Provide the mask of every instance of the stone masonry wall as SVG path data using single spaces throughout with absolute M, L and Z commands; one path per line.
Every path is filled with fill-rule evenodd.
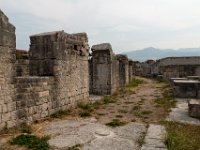
M 169 79 L 173 77 L 179 77 L 194 76 L 198 76 L 200 73 L 200 57 L 171 57 L 167 58 L 161 59 L 156 62 L 157 66 L 159 69 L 159 73 L 163 74 L 164 79 Z
M 65 109 L 70 107 L 75 106 L 78 101 L 88 99 L 89 95 L 89 81 L 88 54 L 89 48 L 87 36 L 85 33 L 75 34 L 68 34 L 63 31 L 59 31 L 57 32 L 44 33 L 35 35 L 30 37 L 31 42 L 30 49 L 30 74 L 40 76 L 50 76 L 54 77 L 54 82 L 51 88 L 53 89 L 50 95 L 50 103 L 53 103 L 49 109 L 51 114 L 61 109 Z
M 30 72 L 29 74 L 29 60 L 25 59 L 17 59 L 15 65 L 16 72 L 16 76 L 29 76 Z
M 50 100 L 51 100 L 51 96 L 50 93 L 51 93 L 53 89 L 51 88 L 53 83 L 53 78 L 51 77 L 16 77 L 15 79 L 16 85 L 15 83 L 16 89 L 16 95 L 15 99 L 16 107 L 11 108 L 12 112 L 11 113 L 11 119 L 7 121 L 9 122 L 8 127 L 12 127 L 13 126 L 18 125 L 24 122 L 29 123 L 33 121 L 38 120 L 47 116 L 50 115 L 50 109 L 52 104 Z
M 15 27 L 11 24 L 10 24 L 8 19 L 2 11 L 0 9 L 0 129 L 8 124 L 8 121 L 11 116 L 11 106 L 16 107 L 16 103 L 13 101 L 14 93 L 15 93 L 13 81 L 15 74 L 14 68 L 14 64 L 16 59 L 15 55 L 16 47 Z

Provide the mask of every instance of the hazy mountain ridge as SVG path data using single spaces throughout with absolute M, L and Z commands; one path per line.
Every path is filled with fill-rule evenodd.
M 200 48 L 183 48 L 175 50 L 173 49 L 159 49 L 151 47 L 140 50 L 133 51 L 122 53 L 125 54 L 131 59 L 139 61 L 145 61 L 149 59 L 153 59 L 155 60 L 167 57 L 173 57 L 190 56 L 200 56 Z

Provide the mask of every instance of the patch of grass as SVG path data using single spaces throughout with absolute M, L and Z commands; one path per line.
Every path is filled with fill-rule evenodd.
M 199 143 L 200 137 L 200 128 L 199 126 L 184 124 L 173 122 L 166 122 L 165 124 L 167 132 L 167 134 L 166 138 L 165 143 L 167 146 L 168 150 L 199 150 L 200 148 L 200 141 Z
M 138 138 L 137 143 L 138 143 L 141 148 L 142 146 L 145 142 L 145 138 L 146 132 L 142 132 L 142 135 Z
M 32 131 L 31 127 L 26 124 L 27 123 L 22 123 L 20 126 L 20 130 L 22 133 L 26 133 L 31 134 L 32 132 Z
M 16 54 L 16 59 L 29 59 L 29 56 L 24 54 Z
M 79 108 L 88 112 L 93 112 L 94 110 L 92 104 L 83 102 L 79 102 L 78 105 Z
M 51 118 L 63 118 L 65 116 L 69 115 L 71 111 L 69 110 L 60 110 L 55 113 L 50 115 Z
M 143 112 L 142 110 L 141 115 L 144 116 L 148 115 L 152 113 L 152 111 L 146 110 L 144 111 Z
M 27 147 L 28 149 L 35 150 L 48 150 L 49 148 L 49 146 L 47 142 L 49 139 L 49 137 L 48 136 L 42 137 L 41 138 L 37 137 L 34 135 L 27 134 L 23 134 L 21 135 L 20 135 L 10 141 L 10 144 L 14 145 L 18 145 Z
M 86 117 L 90 117 L 91 115 L 91 113 L 87 111 L 82 111 L 79 113 L 80 117 L 84 117 L 82 118 Z
M 144 81 L 140 79 L 136 78 L 133 78 L 131 82 L 126 86 L 129 87 L 136 87 L 143 83 L 144 83 Z
M 105 104 L 114 103 L 116 102 L 109 96 L 105 96 L 103 100 L 104 105 Z
M 119 109 L 118 112 L 121 113 L 128 113 L 128 111 L 124 109 Z
M 83 146 L 80 144 L 76 144 L 78 145 L 75 145 L 71 147 L 70 147 L 66 150 L 81 150 L 79 149 Z
M 102 104 L 103 104 L 102 101 L 98 100 L 99 101 L 95 101 L 93 104 L 93 106 L 95 109 L 99 109 Z
M 121 121 L 118 119 L 113 119 L 112 121 L 106 124 L 107 126 L 114 127 L 122 126 L 126 124 L 126 122 Z
M 163 107 L 167 113 L 171 110 L 170 109 L 176 106 L 176 101 L 174 97 L 172 95 L 171 90 L 165 90 L 163 94 L 163 97 L 162 98 L 158 98 L 154 100 L 155 106 L 156 107 Z

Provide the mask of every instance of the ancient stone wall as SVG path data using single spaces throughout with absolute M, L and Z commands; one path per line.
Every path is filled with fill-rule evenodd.
M 25 59 L 17 59 L 15 65 L 16 72 L 16 76 L 29 76 L 30 72 L 29 71 L 29 60 Z
M 200 73 L 200 57 L 171 57 L 167 58 L 161 59 L 157 61 L 157 65 L 159 69 L 159 73 L 162 74 L 163 74 L 164 79 L 168 79 L 174 77 L 181 77 L 192 76 L 199 75 Z
M 61 109 L 67 108 L 73 106 L 75 106 L 78 101 L 88 99 L 89 97 L 89 71 L 88 58 L 89 48 L 87 36 L 85 33 L 75 34 L 68 34 L 62 31 L 57 32 L 45 33 L 34 35 L 30 37 L 31 41 L 30 50 L 30 75 L 47 76 L 53 76 L 55 81 L 52 88 L 51 97 L 52 108 L 52 112 Z
M 15 27 L 11 24 L 10 24 L 8 19 L 2 11 L 0 9 L 0 128 L 4 127 L 8 122 L 8 121 L 11 116 L 11 111 L 10 106 L 16 107 L 16 103 L 13 99 L 15 91 L 14 88 L 13 80 L 15 75 L 14 65 L 16 58 L 15 56 L 16 46 Z
M 15 101 L 16 103 L 16 107 L 12 106 L 13 105 L 9 106 L 11 111 L 11 117 L 8 121 L 8 127 L 12 127 L 13 126 L 18 125 L 24 122 L 29 123 L 33 122 L 31 121 L 39 120 L 50 115 L 51 110 L 52 106 L 51 99 L 51 94 L 49 94 L 53 92 L 52 86 L 54 78 L 50 77 L 17 77 L 15 78 L 16 94 Z

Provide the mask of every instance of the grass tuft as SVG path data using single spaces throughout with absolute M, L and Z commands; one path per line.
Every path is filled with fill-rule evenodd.
M 47 142 L 49 139 L 49 137 L 48 136 L 42 137 L 40 138 L 33 135 L 27 134 L 22 134 L 18 136 L 10 141 L 11 144 L 14 145 L 18 145 L 27 147 L 28 149 L 35 150 L 48 150 L 49 148 L 49 146 Z
M 81 144 L 76 144 L 78 145 L 75 145 L 71 147 L 70 147 L 66 150 L 80 150 L 81 146 L 82 148 Z
M 103 100 L 103 102 L 104 104 L 115 103 L 114 99 L 113 101 L 112 98 L 109 96 L 105 96 Z
M 79 108 L 86 111 L 91 112 L 95 111 L 94 110 L 93 107 L 90 103 L 80 102 L 79 101 L 78 106 Z
M 70 114 L 70 110 L 60 110 L 55 113 L 49 116 L 52 118 L 64 118 L 62 117 L 66 116 Z
M 166 122 L 165 124 L 167 132 L 167 136 L 165 142 L 165 143 L 167 146 L 168 150 L 199 150 L 200 148 L 200 141 L 199 143 L 200 135 L 200 130 L 199 126 L 191 125 L 187 124 L 183 124 L 174 122 Z
M 143 83 L 144 83 L 144 81 L 140 79 L 136 78 L 133 78 L 129 84 L 128 83 L 127 87 L 136 87 Z
M 87 111 L 82 111 L 79 113 L 80 117 L 84 117 L 82 118 L 86 117 L 90 117 L 91 115 L 91 113 Z
M 126 124 L 126 122 L 123 122 L 118 119 L 113 119 L 112 121 L 106 124 L 107 126 L 114 127 L 122 126 Z

